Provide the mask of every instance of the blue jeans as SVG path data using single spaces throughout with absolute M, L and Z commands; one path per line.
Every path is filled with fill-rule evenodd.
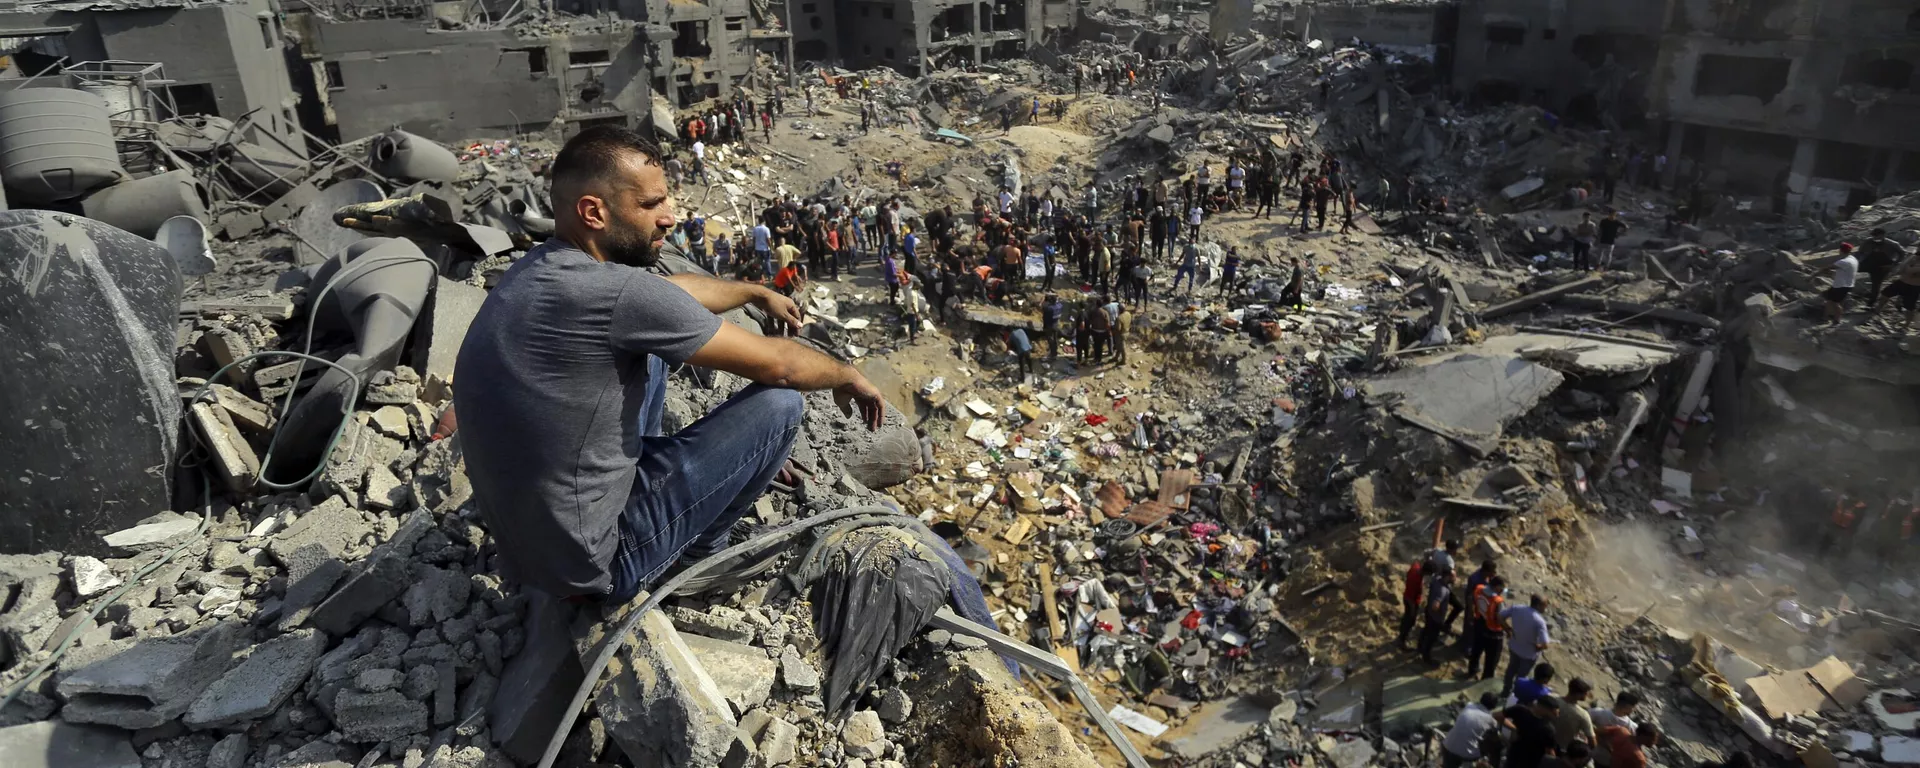
M 1196 271 L 1194 267 L 1182 265 L 1177 269 L 1173 283 L 1173 290 L 1177 291 L 1184 276 L 1188 284 L 1188 291 L 1191 292 L 1195 286 L 1196 275 Z
M 725 548 L 732 527 L 767 487 L 788 458 L 802 418 L 804 399 L 799 392 L 752 384 L 702 418 L 671 436 L 661 435 L 668 367 L 654 356 L 649 361 L 647 396 L 636 415 L 641 437 L 637 471 L 628 502 L 618 524 L 620 543 L 610 567 L 613 583 L 609 601 L 628 602 L 680 558 L 699 559 Z

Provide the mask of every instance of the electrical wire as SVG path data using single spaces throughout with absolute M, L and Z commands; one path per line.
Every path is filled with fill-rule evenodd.
M 566 708 L 566 713 L 549 739 L 538 768 L 552 768 L 574 724 L 600 678 L 617 652 L 626 642 L 641 619 L 682 586 L 716 565 L 739 556 L 756 552 L 763 548 L 789 540 L 801 533 L 827 523 L 858 516 L 886 516 L 914 519 L 886 506 L 860 506 L 833 511 L 795 522 L 757 535 L 689 566 L 663 584 L 627 616 L 616 631 L 608 634 L 601 642 L 601 649 L 587 669 L 583 680 Z

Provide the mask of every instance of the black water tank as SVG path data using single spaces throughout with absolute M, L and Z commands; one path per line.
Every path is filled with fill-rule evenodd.
M 112 532 L 169 507 L 172 466 L 179 447 L 181 406 L 174 375 L 175 324 L 183 284 L 170 255 L 156 243 L 82 216 L 39 210 L 0 211 L 0 554 L 43 551 L 98 552 L 105 548 L 96 534 Z

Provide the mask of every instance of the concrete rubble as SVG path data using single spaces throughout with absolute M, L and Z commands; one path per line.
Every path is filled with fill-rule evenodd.
M 107 223 L 184 254 L 171 348 L 183 461 L 159 461 L 173 501 L 61 525 L 86 535 L 63 550 L 0 556 L 0 766 L 431 767 L 534 765 L 581 684 L 596 687 L 557 764 L 651 766 L 1119 765 L 1399 767 L 1439 764 L 1434 734 L 1489 685 L 1455 676 L 1459 651 L 1442 647 L 1431 667 L 1391 648 L 1406 567 L 1449 539 L 1461 574 L 1494 559 L 1518 595 L 1553 596 L 1551 663 L 1596 685 L 1596 707 L 1631 689 L 1667 734 L 1652 762 L 1688 766 L 1743 752 L 1817 768 L 1920 764 L 1920 618 L 1909 568 L 1920 371 L 1896 300 L 1826 323 L 1822 298 L 1840 247 L 1884 228 L 1905 249 L 1920 241 L 1920 201 L 1907 182 L 1846 190 L 1797 170 L 1783 183 L 1796 206 L 1833 197 L 1852 215 L 1773 212 L 1730 168 L 1621 173 L 1680 136 L 1551 104 L 1454 93 L 1436 64 L 1444 3 L 1179 4 L 1148 14 L 1122 3 L 1074 3 L 1064 22 L 1047 10 L 913 14 L 912 53 L 820 56 L 858 67 L 794 64 L 802 45 L 842 46 L 777 4 L 723 11 L 722 3 L 678 3 L 655 45 L 684 50 L 742 32 L 771 45 L 711 59 L 725 86 L 685 85 L 651 96 L 641 59 L 683 69 L 702 56 L 588 47 L 586 38 L 650 39 L 641 20 L 490 6 L 414 19 L 339 2 L 298 10 L 316 111 L 346 141 L 328 141 L 266 111 L 110 122 L 128 158 L 85 194 L 17 201 Z M 836 720 L 825 711 L 836 664 L 789 554 L 650 611 L 601 680 L 585 681 L 582 664 L 610 618 L 502 582 L 466 476 L 450 405 L 454 362 L 467 326 L 501 274 L 553 229 L 544 165 L 578 124 L 644 113 L 668 143 L 682 228 L 668 240 L 666 268 L 740 275 L 751 260 L 714 255 L 770 211 L 895 203 L 921 243 L 905 293 L 909 317 L 867 263 L 804 282 L 802 340 L 865 369 L 894 407 L 883 430 L 868 434 L 822 393 L 811 396 L 794 458 L 806 477 L 758 499 L 740 534 L 858 505 L 891 505 L 944 538 L 981 585 L 995 630 L 1071 673 L 1012 675 L 991 640 L 942 628 L 916 631 Z M 1124 364 L 1087 358 L 1073 320 L 1110 286 L 1074 254 L 1072 228 L 1037 226 L 1018 262 L 975 277 L 1003 187 L 1010 219 L 1033 219 L 1028 203 L 1092 217 L 1108 243 L 1163 205 L 1179 213 L 1198 172 L 1277 176 L 1296 156 L 1310 169 L 1326 156 L 1353 199 L 1311 227 L 1289 177 L 1271 220 L 1226 197 L 1198 199 L 1206 223 L 1151 258 L 1148 297 L 1132 301 Z M 284 446 L 329 369 L 271 352 L 344 359 L 359 339 L 320 303 L 328 260 L 380 236 L 432 260 L 405 332 L 316 439 Z M 436 53 L 527 68 L 488 102 L 568 105 L 511 117 L 396 122 L 368 83 L 402 80 L 361 35 L 404 44 L 432 30 Z M 728 374 L 692 369 L 668 383 L 667 430 L 684 426 L 746 384 Z M 687 131 L 738 98 L 780 110 L 743 137 L 707 141 L 696 179 Z M 1576 227 L 1612 208 L 1628 226 L 1610 262 L 1588 270 Z M 265 3 L 175 9 L 267 24 L 269 52 L 290 54 Z M 1045 292 L 1068 297 L 1065 334 L 1044 335 Z M 145 81 L 71 71 L 48 76 L 64 87 Z M 1184 238 L 1194 240 L 1194 285 L 1172 286 Z M 484 89 L 449 87 L 405 92 L 444 106 Z M 30 29 L 9 71 L 50 51 Z M 1009 345 L 1017 328 L 1036 343 L 1029 375 Z M 1748 149 L 1713 132 L 1704 145 L 1737 161 Z M 1901 180 L 1899 152 L 1858 166 Z M 161 236 L 173 215 L 195 221 L 196 238 Z M 757 309 L 727 319 L 765 333 Z

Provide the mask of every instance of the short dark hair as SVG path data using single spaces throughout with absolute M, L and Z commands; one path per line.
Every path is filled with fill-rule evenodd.
M 1532 672 L 1531 677 L 1534 681 L 1543 684 L 1550 682 L 1554 676 L 1555 670 L 1551 664 L 1542 662 L 1536 665 Z
M 1586 742 L 1577 740 L 1570 743 L 1566 751 L 1566 758 L 1576 763 L 1591 757 L 1591 748 Z
M 1636 692 L 1629 690 L 1623 690 L 1618 696 L 1616 700 L 1616 707 L 1634 707 L 1639 705 L 1642 701 L 1640 697 Z
M 1584 697 L 1591 693 L 1593 689 L 1591 683 L 1580 677 L 1573 677 L 1568 684 L 1568 699 L 1579 699 Z
M 1479 703 L 1486 709 L 1491 710 L 1497 706 L 1499 699 L 1495 693 L 1489 692 L 1485 692 L 1480 696 Z
M 1530 606 L 1537 609 L 1541 609 L 1546 607 L 1548 603 L 1547 596 L 1537 593 L 1530 597 Z
M 555 190 L 601 179 L 615 167 L 621 155 L 629 152 L 642 154 L 651 165 L 661 165 L 663 153 L 657 143 L 642 133 L 625 127 L 602 125 L 586 128 L 567 141 L 555 158 L 549 169 L 549 176 Z

